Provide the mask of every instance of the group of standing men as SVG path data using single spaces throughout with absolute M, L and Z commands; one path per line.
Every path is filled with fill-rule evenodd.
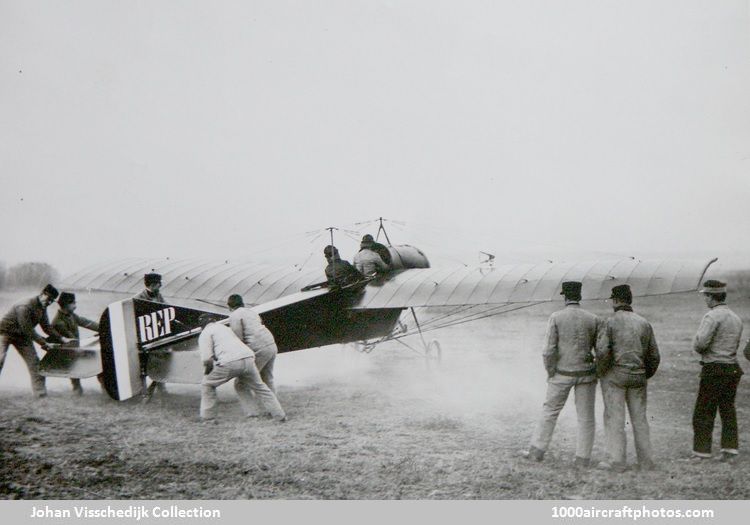
M 627 284 L 612 288 L 611 299 L 615 314 L 604 320 L 580 307 L 582 282 L 563 282 L 561 295 L 565 296 L 565 308 L 553 314 L 549 320 L 543 360 L 548 375 L 546 400 L 529 449 L 522 454 L 528 459 L 542 461 L 551 439 L 557 419 L 567 400 L 570 390 L 574 390 L 578 424 L 575 467 L 590 467 L 595 429 L 595 386 L 600 381 L 604 406 L 604 422 L 608 460 L 598 463 L 599 468 L 620 472 L 626 470 L 626 453 L 625 414 L 627 409 L 633 431 L 638 468 L 648 471 L 655 468 L 647 416 L 647 382 L 656 372 L 660 362 L 660 356 L 653 329 L 648 321 L 633 311 L 631 289 Z M 737 359 L 742 331 L 742 321 L 726 304 L 726 283 L 708 279 L 701 290 L 709 307 L 693 340 L 693 348 L 701 357 L 702 370 L 700 384 L 693 415 L 694 442 L 692 458 L 697 461 L 711 457 L 712 435 L 717 408 L 722 421 L 721 459 L 730 461 L 738 455 L 738 438 L 735 397 L 742 370 Z M 745 357 L 750 358 L 746 348 Z
M 222 317 L 206 313 L 199 318 L 203 329 L 199 337 L 199 346 L 204 367 L 200 413 L 203 420 L 216 418 L 216 387 L 235 378 L 235 389 L 248 417 L 256 417 L 265 413 L 283 422 L 287 418 L 276 397 L 273 379 L 273 371 L 277 348 L 272 334 L 263 324 L 260 315 L 245 307 L 242 297 L 236 294 L 229 297 L 227 305 L 230 311 L 229 326 L 219 323 Z M 0 321 L 0 373 L 10 346 L 15 347 L 27 365 L 34 395 L 41 398 L 47 395 L 45 380 L 39 369 L 40 362 L 33 343 L 39 344 L 46 351 L 51 343 L 69 344 L 80 339 L 79 326 L 98 332 L 99 324 L 76 314 L 76 299 L 73 293 L 59 291 L 48 283 L 38 296 L 13 306 Z M 161 291 L 162 277 L 155 272 L 144 275 L 145 288 L 135 299 L 165 303 Z M 46 309 L 57 299 L 59 309 L 52 323 L 49 322 Z M 81 395 L 83 391 L 79 379 L 71 379 L 74 394 Z M 147 389 L 165 391 L 164 383 L 154 382 Z M 36 331 L 37 325 L 46 333 L 46 339 Z M 103 385 L 103 377 L 101 373 L 98 378 Z

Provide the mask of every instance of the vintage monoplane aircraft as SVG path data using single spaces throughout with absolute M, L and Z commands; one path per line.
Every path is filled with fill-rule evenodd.
M 61 377 L 91 377 L 103 371 L 107 393 L 114 399 L 125 400 L 142 393 L 145 376 L 160 382 L 199 384 L 203 373 L 197 345 L 199 315 L 206 311 L 227 317 L 223 307 L 229 294 L 238 293 L 259 313 L 264 323 L 273 334 L 281 353 L 334 344 L 357 343 L 368 352 L 375 344 L 418 334 L 425 351 L 440 349 L 436 342 L 426 343 L 424 333 L 559 299 L 561 282 L 571 279 L 583 282 L 583 300 L 607 299 L 613 286 L 629 283 L 636 297 L 696 291 L 712 260 L 642 260 L 627 258 L 571 263 L 552 263 L 433 268 L 422 251 L 411 245 L 388 245 L 393 260 L 391 273 L 342 289 L 314 285 L 322 280 L 321 270 L 302 271 L 296 267 L 210 261 L 154 259 L 131 259 L 92 267 L 71 275 L 63 284 L 65 290 L 116 293 L 130 298 L 141 289 L 143 275 L 154 270 L 163 275 L 162 291 L 169 305 L 128 298 L 111 303 L 101 315 L 99 349 L 93 342 L 48 353 L 42 364 L 42 374 Z M 438 314 L 420 324 L 417 308 L 438 308 Z M 401 315 L 407 310 L 413 324 L 410 329 Z

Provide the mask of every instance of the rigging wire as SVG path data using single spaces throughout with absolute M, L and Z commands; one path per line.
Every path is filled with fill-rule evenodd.
M 470 322 L 492 317 L 535 306 L 544 303 L 544 301 L 538 301 L 540 302 L 527 303 L 515 306 L 507 310 L 497 311 L 492 312 L 492 310 L 496 310 L 510 306 L 507 304 L 501 305 L 497 307 L 490 309 L 489 313 L 478 314 L 478 317 L 469 316 L 451 322 L 429 327 L 425 329 L 423 322 L 421 333 L 425 333 L 440 329 L 456 326 Z M 412 329 L 386 340 L 396 340 L 418 334 L 420 331 Z
M 432 325 L 444 319 L 450 318 L 450 317 L 464 313 L 472 309 L 477 309 L 480 305 L 462 305 L 453 309 L 446 313 L 430 318 L 426 320 L 422 323 L 423 326 L 427 326 Z

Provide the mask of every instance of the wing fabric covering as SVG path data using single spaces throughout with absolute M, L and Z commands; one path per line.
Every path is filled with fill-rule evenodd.
M 240 293 L 247 304 L 261 304 L 297 292 L 303 287 L 326 279 L 322 271 L 316 268 L 300 270 L 292 265 L 274 266 L 254 263 L 198 260 L 178 260 L 133 258 L 97 265 L 71 275 L 64 280 L 63 287 L 70 290 L 101 291 L 133 295 L 143 290 L 143 274 L 154 271 L 161 274 L 163 282 L 161 293 L 168 299 L 198 300 L 224 304 L 230 294 Z
M 500 265 L 493 268 L 426 268 L 401 270 L 367 286 L 363 295 L 352 307 L 359 309 L 518 304 L 546 302 L 560 299 L 559 291 L 562 281 L 574 280 L 583 282 L 583 300 L 608 299 L 612 286 L 629 283 L 635 296 L 649 296 L 693 291 L 697 289 L 707 268 L 716 260 L 642 260 L 627 258 L 583 262 Z M 218 261 L 153 259 L 133 258 L 95 266 L 69 276 L 63 283 L 63 288 L 71 290 L 102 291 L 134 295 L 143 289 L 143 275 L 154 270 L 163 276 L 162 294 L 169 299 L 199 300 L 223 304 L 231 293 L 240 293 L 247 303 L 258 305 L 297 293 L 302 287 L 324 280 L 319 268 L 300 270 L 293 266 L 273 266 L 254 263 Z
M 622 284 L 629 284 L 635 296 L 651 296 L 694 291 L 698 288 L 709 265 L 716 260 L 641 260 L 627 259 L 586 262 L 526 264 L 499 266 L 490 269 L 460 268 L 450 271 L 436 268 L 408 270 L 395 274 L 378 286 L 368 286 L 364 294 L 353 308 L 382 308 L 435 307 L 470 305 L 532 304 L 560 300 L 561 282 L 566 281 L 579 281 L 583 282 L 582 295 L 584 300 L 607 299 L 610 295 L 612 287 Z

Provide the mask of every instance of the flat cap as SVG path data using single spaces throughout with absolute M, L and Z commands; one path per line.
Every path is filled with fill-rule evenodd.
M 582 283 L 577 281 L 568 281 L 562 283 L 562 290 L 560 295 L 571 296 L 580 296 L 582 288 Z
M 204 326 L 211 323 L 216 322 L 222 319 L 222 316 L 208 312 L 204 312 L 199 315 L 198 319 L 199 325 Z
M 59 306 L 65 306 L 72 303 L 76 302 L 76 298 L 74 293 L 68 292 L 62 292 L 59 297 L 58 302 Z
M 47 284 L 41 292 L 47 295 L 53 300 L 57 298 L 59 294 L 58 290 L 52 285 L 51 284 Z
M 629 285 L 623 284 L 624 285 L 619 285 L 612 288 L 610 299 L 616 299 L 621 300 L 625 302 L 632 302 L 632 298 L 633 298 L 631 289 Z
M 726 283 L 716 280 L 708 280 L 703 283 L 703 288 L 699 290 L 701 294 L 702 293 L 718 294 L 727 292 Z
M 162 279 L 161 275 L 157 273 L 148 273 L 144 275 L 144 282 L 146 286 L 157 283 L 161 283 Z

